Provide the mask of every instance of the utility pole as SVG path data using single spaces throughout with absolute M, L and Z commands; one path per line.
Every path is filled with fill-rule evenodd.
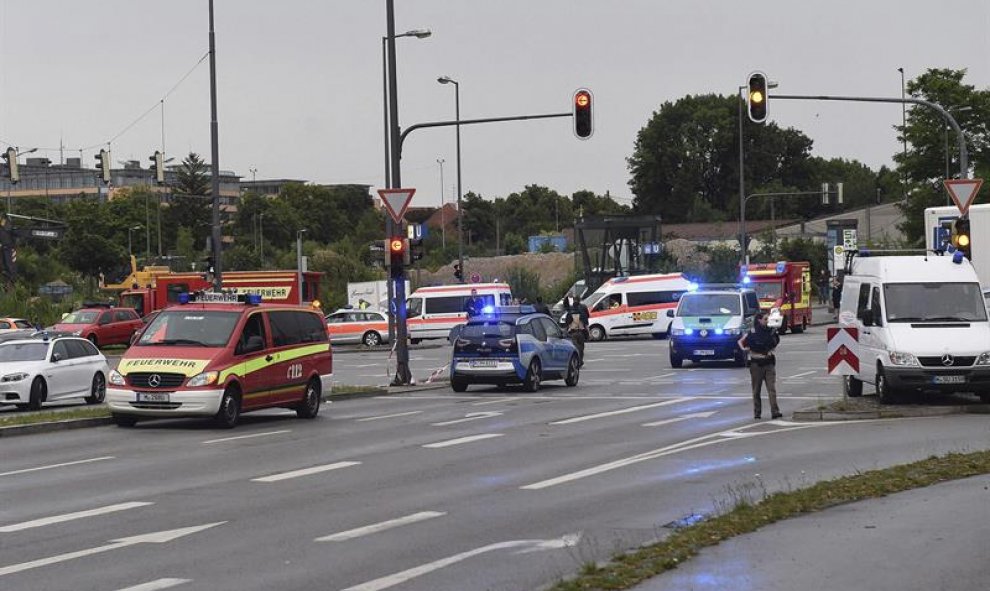
M 220 221 L 220 180 L 218 134 L 216 76 L 216 57 L 214 23 L 214 0 L 209 0 L 209 44 L 210 66 L 211 116 L 211 150 L 212 162 L 211 166 L 212 186 L 211 192 L 212 202 L 212 216 L 211 253 L 214 267 L 213 274 L 214 290 L 220 291 L 222 284 L 222 237 Z

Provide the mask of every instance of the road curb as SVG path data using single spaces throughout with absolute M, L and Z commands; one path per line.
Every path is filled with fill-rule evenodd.
M 21 435 L 94 427 L 113 424 L 113 417 L 94 417 L 96 418 L 73 419 L 35 423 L 33 424 L 0 427 L 0 438 Z
M 386 346 L 369 347 L 340 345 L 332 350 L 334 355 L 343 354 L 363 353 L 388 352 L 391 350 L 391 346 L 385 345 Z M 433 345 L 423 345 L 409 346 L 408 350 L 413 351 L 435 349 L 441 348 L 445 345 L 439 344 Z
M 792 420 L 799 421 L 813 422 L 820 421 L 844 421 L 865 420 L 943 416 L 961 414 L 990 414 L 990 404 L 969 404 L 965 405 L 937 406 L 893 406 L 881 409 L 873 410 L 841 411 L 825 409 L 808 409 L 796 411 L 792 414 Z

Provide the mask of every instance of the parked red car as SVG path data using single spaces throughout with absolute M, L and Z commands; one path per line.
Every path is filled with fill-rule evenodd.
M 83 308 L 69 314 L 52 328 L 57 331 L 70 333 L 90 340 L 94 345 L 101 346 L 116 344 L 129 344 L 132 335 L 144 326 L 141 319 L 133 308 Z

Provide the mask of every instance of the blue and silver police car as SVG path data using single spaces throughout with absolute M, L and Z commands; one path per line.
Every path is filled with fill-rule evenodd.
M 464 392 L 470 384 L 492 384 L 500 386 L 520 383 L 526 391 L 536 392 L 544 380 L 563 379 L 567 386 L 576 386 L 579 379 L 581 361 L 575 346 L 565 333 L 549 316 L 535 312 L 533 306 L 510 306 L 486 311 L 469 319 L 455 339 L 450 369 L 451 387 L 456 392 Z
M 738 339 L 752 328 L 753 319 L 759 308 L 759 301 L 753 289 L 724 286 L 690 291 L 680 298 L 676 311 L 669 311 L 668 315 L 673 319 L 670 326 L 669 354 L 671 367 L 680 368 L 685 360 L 693 361 L 730 359 L 740 366 L 745 365 L 747 355 L 738 347 Z

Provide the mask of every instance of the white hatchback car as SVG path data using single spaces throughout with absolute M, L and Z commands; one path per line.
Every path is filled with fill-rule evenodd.
M 36 410 L 46 402 L 83 397 L 87 404 L 98 404 L 104 402 L 109 369 L 105 356 L 86 339 L 75 337 L 57 337 L 48 339 L 41 335 L 36 337 L 0 342 L 0 404 L 15 404 L 18 408 Z

